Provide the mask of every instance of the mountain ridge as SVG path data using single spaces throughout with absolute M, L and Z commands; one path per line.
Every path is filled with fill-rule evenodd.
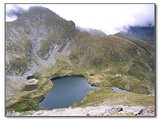
M 7 102 L 6 109 L 11 110 L 22 111 L 35 109 L 35 110 L 39 109 L 38 102 L 42 100 L 45 94 L 51 89 L 52 85 L 50 79 L 52 78 L 75 75 L 81 75 L 87 78 L 88 82 L 92 85 L 99 87 L 101 90 L 91 93 L 90 97 L 85 98 L 87 102 L 94 104 L 89 99 L 95 99 L 98 92 L 100 100 L 97 103 L 107 99 L 102 97 L 107 93 L 112 96 L 116 95 L 112 93 L 111 87 L 115 86 L 128 91 L 133 92 L 136 97 L 139 94 L 145 94 L 144 96 L 149 99 L 147 95 L 154 89 L 155 75 L 155 47 L 147 43 L 131 39 L 120 34 L 99 36 L 101 35 L 92 35 L 86 32 L 82 32 L 75 27 L 75 23 L 72 21 L 67 21 L 48 9 L 40 7 L 32 7 L 21 15 L 17 20 L 10 22 L 6 22 L 6 82 L 7 80 L 6 89 L 7 93 L 6 98 Z M 27 91 L 24 90 L 28 76 L 31 76 L 38 81 L 38 87 L 33 90 Z M 19 88 L 16 90 L 16 82 L 20 83 Z M 142 98 L 138 102 L 142 103 Z M 31 103 L 31 107 L 27 105 Z M 22 98 L 28 99 L 26 101 Z

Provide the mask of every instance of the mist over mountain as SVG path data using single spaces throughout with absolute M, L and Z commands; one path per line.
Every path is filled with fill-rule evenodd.
M 103 31 L 95 29 L 91 29 L 91 28 L 88 29 L 82 28 L 78 26 L 76 26 L 76 28 L 83 32 L 87 32 L 93 35 L 106 35 Z
M 6 11 L 6 21 L 11 21 L 15 20 L 20 17 L 21 17 L 21 16 L 24 11 L 24 9 L 22 7 L 18 6 L 17 7 L 16 5 L 12 7 Z
M 115 95 L 119 101 L 123 101 L 126 106 L 128 102 L 123 99 L 128 100 L 132 95 L 136 102 L 130 100 L 131 105 L 135 104 L 138 105 L 153 105 L 153 98 L 147 96 L 156 90 L 154 85 L 156 77 L 155 74 L 156 69 L 155 46 L 145 42 L 137 40 L 137 38 L 144 39 L 148 41 L 156 41 L 153 37 L 155 31 L 153 31 L 154 27 L 132 27 L 127 31 L 127 35 L 134 36 L 134 40 L 121 34 L 107 35 L 100 30 L 95 29 L 85 30 L 78 30 L 74 21 L 66 20 L 48 8 L 37 6 L 39 7 L 31 7 L 27 10 L 22 10 L 18 8 L 18 13 L 14 11 L 6 14 L 10 16 L 19 16 L 13 21 L 6 21 L 6 34 L 5 38 L 6 44 L 6 59 L 5 63 L 6 85 L 6 107 L 8 111 L 14 111 L 39 110 L 38 104 L 50 90 L 53 85 L 51 82 L 52 78 L 75 75 L 78 76 L 84 76 L 90 84 L 98 88 L 94 92 L 87 95 L 86 102 L 87 100 L 86 106 L 93 105 L 107 101 L 114 101 L 110 98 L 114 98 Z M 112 90 L 112 87 L 116 87 L 128 91 L 127 95 L 116 93 Z M 30 89 L 25 89 L 30 79 L 36 81 L 34 88 Z M 143 102 L 148 101 L 150 102 Z
M 150 23 L 154 26 L 155 12 L 155 4 L 120 4 L 122 5 L 115 4 L 111 4 L 97 5 L 89 4 L 83 5 L 79 4 L 69 5 L 71 4 L 66 5 L 58 4 L 53 4 L 49 5 L 45 4 L 39 4 L 42 8 L 42 6 L 48 8 L 52 11 L 55 12 L 62 17 L 69 21 L 70 20 L 74 21 L 76 24 L 76 26 L 80 26 L 82 28 L 90 28 L 103 31 L 104 33 L 108 35 L 113 34 L 111 35 L 121 31 L 118 29 L 123 29 L 124 26 L 147 26 L 149 22 Z M 6 5 L 6 9 L 9 13 L 10 10 L 19 11 L 18 9 L 20 8 L 26 11 L 32 6 L 36 6 L 36 4 L 8 4 Z M 7 21 L 10 20 L 11 22 L 11 16 L 10 19 L 6 19 Z M 101 11 L 105 11 L 105 13 L 103 12 Z
M 125 31 L 119 32 L 122 34 L 127 37 L 134 39 L 143 41 L 153 44 L 155 44 L 155 27 L 151 25 L 147 25 L 149 26 L 132 26 L 128 27 Z

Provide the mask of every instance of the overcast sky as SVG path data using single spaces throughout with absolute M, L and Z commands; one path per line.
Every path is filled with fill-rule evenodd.
M 84 28 L 91 28 L 98 29 L 103 31 L 107 34 L 113 34 L 117 32 L 125 26 L 130 26 L 130 25 L 134 26 L 136 25 L 141 26 L 145 26 L 149 24 L 150 22 L 153 26 L 154 24 L 154 4 L 33 4 L 21 4 L 17 5 L 27 10 L 30 6 L 43 6 L 48 8 L 56 13 L 65 19 L 74 21 L 76 25 L 81 27 Z M 14 8 L 14 6 L 12 5 L 6 4 L 6 10 L 9 11 L 9 10 Z M 7 19 L 7 21 L 12 19 Z

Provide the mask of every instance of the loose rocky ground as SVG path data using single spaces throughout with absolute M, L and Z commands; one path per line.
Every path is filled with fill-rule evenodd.
M 8 116 L 155 116 L 154 106 L 146 106 L 148 107 L 140 106 L 112 106 L 98 105 L 100 106 L 91 107 L 79 108 L 81 107 L 73 108 L 66 108 L 50 110 L 44 110 L 34 111 L 30 111 L 22 113 L 14 112 L 9 112 L 5 115 Z

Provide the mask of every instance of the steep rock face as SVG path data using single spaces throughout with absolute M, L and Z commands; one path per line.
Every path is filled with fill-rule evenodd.
M 31 7 L 28 11 L 24 11 L 18 19 L 12 22 L 7 22 L 6 25 L 6 75 L 18 75 L 22 76 L 22 75 L 26 74 L 26 72 L 31 70 L 33 72 L 37 71 L 38 68 L 44 66 L 55 63 L 55 57 L 57 53 L 60 53 L 67 44 L 69 40 L 73 37 L 74 33 L 75 26 L 74 22 L 65 20 L 53 12 L 46 8 L 40 7 Z
M 5 71 L 6 77 L 6 90 L 7 94 L 6 95 L 6 99 L 12 98 L 12 96 L 13 96 L 21 90 L 23 85 L 27 84 L 27 76 L 31 76 L 32 75 L 36 72 L 48 66 L 54 65 L 56 61 L 56 56 L 60 54 L 64 54 L 63 49 L 66 51 L 69 44 L 69 41 L 73 38 L 75 29 L 75 25 L 74 22 L 65 20 L 53 12 L 46 8 L 40 7 L 31 7 L 28 11 L 23 11 L 17 20 L 10 22 L 6 22 L 6 63 L 5 67 L 6 67 Z M 20 84 L 18 90 L 17 89 L 17 83 L 19 83 Z

